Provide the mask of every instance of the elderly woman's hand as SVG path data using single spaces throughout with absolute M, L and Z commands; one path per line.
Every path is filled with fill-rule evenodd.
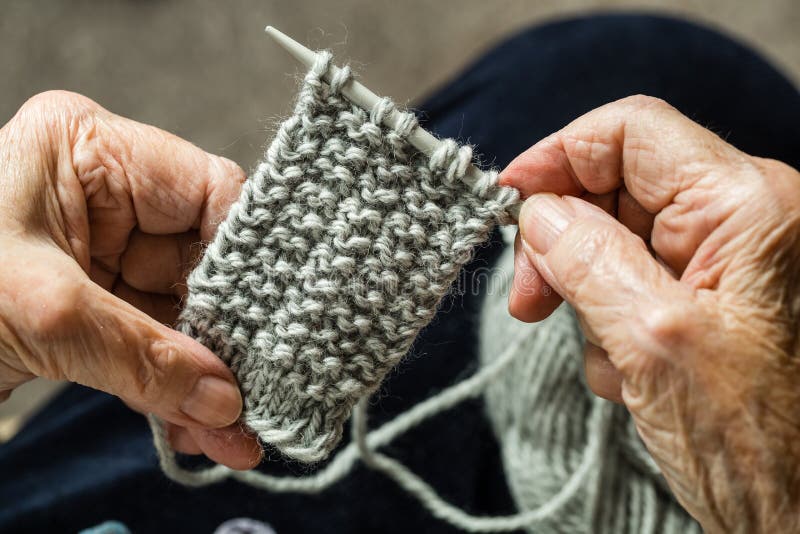
M 597 394 L 626 403 L 641 435 L 680 502 L 710 532 L 799 532 L 800 528 L 800 174 L 784 164 L 744 154 L 659 100 L 634 96 L 594 110 L 521 154 L 503 173 L 501 180 L 520 189 L 527 198 L 521 213 L 510 313 L 529 322 L 546 317 L 564 297 L 577 311 L 588 341 L 584 365 L 588 383 Z
M 231 372 L 214 354 L 192 339 L 169 328 L 177 316 L 176 301 L 185 293 L 185 277 L 199 251 L 198 243 L 209 240 L 238 194 L 245 175 L 233 162 L 206 153 L 187 142 L 158 129 L 118 117 L 82 96 L 63 92 L 49 92 L 30 99 L 0 132 L 0 362 L 0 401 L 18 385 L 36 376 L 73 381 L 117 395 L 137 410 L 155 413 L 170 423 L 167 428 L 174 446 L 186 453 L 201 453 L 235 468 L 248 468 L 258 462 L 261 448 L 235 424 L 243 403 Z

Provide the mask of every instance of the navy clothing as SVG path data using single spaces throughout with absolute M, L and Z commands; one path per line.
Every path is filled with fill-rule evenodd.
M 591 109 L 631 94 L 642 93 L 660 97 L 750 154 L 778 159 L 800 168 L 800 95 L 795 87 L 761 57 L 738 43 L 709 29 L 662 17 L 613 15 L 565 20 L 529 29 L 497 46 L 421 105 L 425 125 L 441 136 L 454 137 L 477 144 L 485 162 L 501 167 L 526 148 Z M 335 486 L 317 496 L 270 494 L 231 481 L 199 489 L 188 489 L 166 479 L 158 467 L 146 421 L 112 396 L 72 385 L 51 402 L 12 441 L 0 447 L 0 532 L 74 532 L 113 519 L 125 523 L 132 532 L 211 532 L 227 519 L 244 516 L 264 520 L 279 533 L 454 532 L 453 528 L 437 520 L 389 480 L 361 466 Z M 481 400 L 473 400 L 431 420 L 387 447 L 387 452 L 405 462 L 452 502 L 475 514 L 507 514 L 516 511 L 505 483 L 498 447 L 482 411 Z M 456 292 L 443 303 L 440 313 L 415 344 L 410 355 L 382 386 L 380 402 L 371 408 L 371 427 L 381 423 L 474 371 L 477 366 L 477 316 L 481 297 Z M 275 453 L 261 468 L 273 473 L 304 474 L 309 468 L 280 460 Z M 465 275 L 494 261 L 501 246 L 496 238 L 491 245 L 480 249 Z

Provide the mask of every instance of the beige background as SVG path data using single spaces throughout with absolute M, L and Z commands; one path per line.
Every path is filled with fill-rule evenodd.
M 262 34 L 263 27 L 269 23 L 312 47 L 331 48 L 339 60 L 349 59 L 369 87 L 404 103 L 425 95 L 502 37 L 535 22 L 591 11 L 640 9 L 669 13 L 710 24 L 751 44 L 797 81 L 800 77 L 800 0 L 627 1 L 617 0 L 592 1 L 385 0 L 203 1 L 25 1 L 5 2 L 0 17 L 0 122 L 4 123 L 27 97 L 50 88 L 70 89 L 86 94 L 114 112 L 173 131 L 205 149 L 229 157 L 249 170 L 261 153 L 267 132 L 290 107 L 298 66 Z M 55 387 L 39 380 L 19 389 L 0 408 L 0 441 L 12 435 L 21 422 Z

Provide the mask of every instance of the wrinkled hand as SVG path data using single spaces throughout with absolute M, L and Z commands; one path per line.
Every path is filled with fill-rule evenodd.
M 548 315 L 563 298 L 575 307 L 588 341 L 584 362 L 588 383 L 597 394 L 626 403 L 641 435 L 681 504 L 710 532 L 799 532 L 800 528 L 800 196 L 800 173 L 781 163 L 745 155 L 660 100 L 635 96 L 600 108 L 580 118 L 523 153 L 502 173 L 503 182 L 519 188 L 527 199 L 522 210 L 510 310 L 519 320 L 536 321 Z
M 245 175 L 236 164 L 208 153 L 166 132 L 113 115 L 90 100 L 72 93 L 48 92 L 30 99 L 0 132 L 0 401 L 8 397 L 12 389 L 36 376 L 72 381 L 114 394 L 138 411 L 155 413 L 167 421 L 170 438 L 176 448 L 187 453 L 202 453 L 234 468 L 249 468 L 259 461 L 259 445 L 235 424 L 243 404 L 232 373 L 214 354 L 195 341 L 167 327 L 176 320 L 178 300 L 186 293 L 185 278 L 200 251 L 199 242 L 210 240 L 239 191 Z

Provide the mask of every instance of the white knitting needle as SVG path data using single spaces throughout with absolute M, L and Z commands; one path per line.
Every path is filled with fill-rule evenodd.
M 317 54 L 273 27 L 267 25 L 265 32 L 307 68 L 312 68 L 317 58 Z M 370 110 L 382 99 L 356 80 L 352 79 L 341 88 L 342 93 L 349 101 L 365 110 Z M 441 141 L 418 125 L 408 136 L 409 143 L 423 153 L 429 156 L 440 146 Z M 470 186 L 474 184 L 483 177 L 483 172 L 470 163 L 463 180 Z M 403 116 L 396 110 L 392 110 L 383 120 L 386 125 L 393 128 L 398 126 Z M 324 77 L 329 83 L 331 79 L 340 69 L 332 64 Z M 518 204 L 509 208 L 509 213 L 514 219 L 518 219 L 520 206 Z

